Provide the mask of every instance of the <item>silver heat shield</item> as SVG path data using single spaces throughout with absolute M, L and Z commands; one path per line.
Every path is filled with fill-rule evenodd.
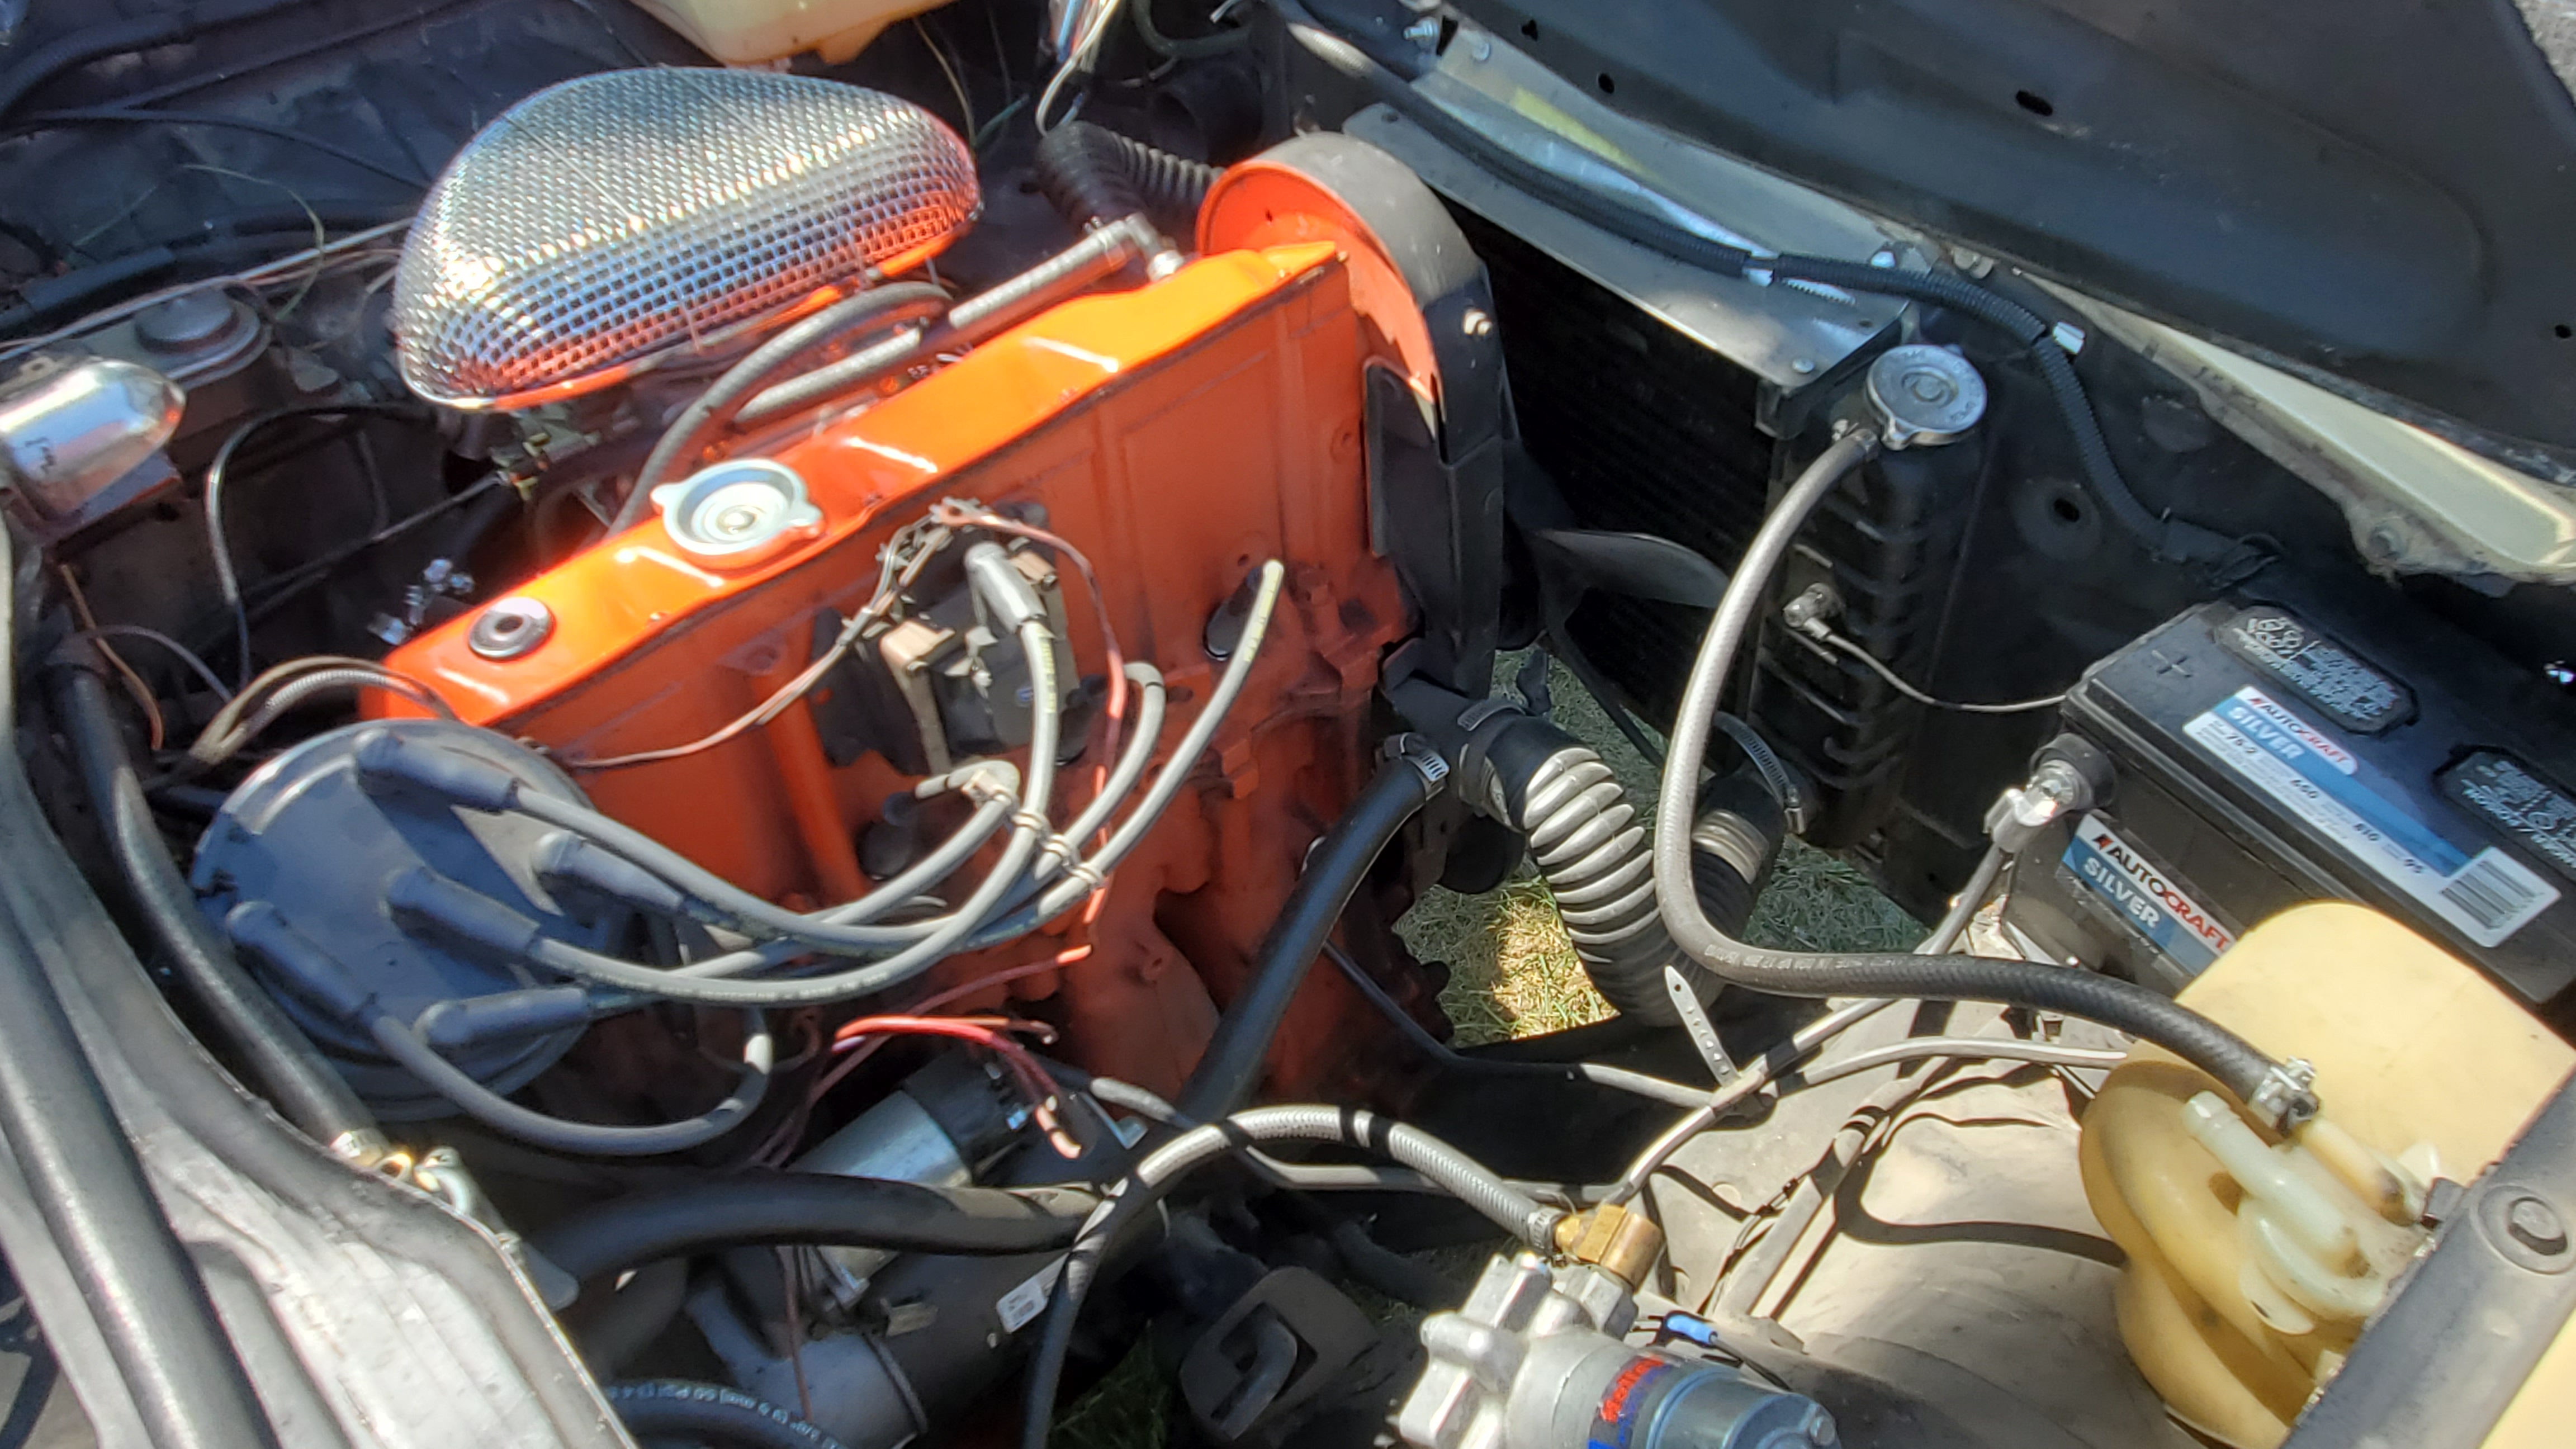
M 903 100 L 836 82 L 781 74 L 707 69 L 653 69 L 594 74 L 541 91 L 506 111 L 459 152 L 421 206 L 399 264 L 393 316 L 404 380 L 425 399 L 464 410 L 528 407 L 602 387 L 678 354 L 712 349 L 795 311 L 828 287 L 850 288 L 931 254 L 970 222 L 980 202 L 972 156 L 958 137 L 929 113 Z

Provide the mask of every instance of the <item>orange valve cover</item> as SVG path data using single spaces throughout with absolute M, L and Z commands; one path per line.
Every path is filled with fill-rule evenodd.
M 567 762 L 647 751 L 697 740 L 752 709 L 813 659 L 819 618 L 847 616 L 875 588 L 879 548 L 943 496 L 1043 508 L 1048 527 L 1089 554 L 1122 647 L 1165 673 L 1171 705 L 1163 737 L 1176 740 L 1215 681 L 1203 626 L 1264 558 L 1284 560 L 1289 584 L 1260 661 L 1195 777 L 1067 938 L 1041 937 L 941 964 L 924 989 L 1031 962 L 1067 961 L 1008 984 L 1019 998 L 1052 998 L 1066 1053 L 1080 1065 L 1168 1092 L 1182 1081 L 1294 880 L 1304 847 L 1336 816 L 1368 772 L 1366 714 L 1381 652 L 1411 631 L 1392 569 L 1370 549 L 1362 366 L 1388 352 L 1387 334 L 1353 307 L 1350 272 L 1334 245 L 1310 243 L 1212 254 L 1139 291 L 1084 297 L 1051 310 L 894 395 L 752 443 L 803 481 L 815 516 L 786 546 L 726 567 L 683 553 L 655 520 L 591 548 L 522 586 L 510 606 L 540 605 L 552 625 L 535 646 L 496 660 L 467 646 L 472 614 L 399 648 L 388 663 L 435 688 L 465 720 L 533 741 Z M 768 898 L 810 907 L 866 890 L 854 841 L 885 798 L 911 782 L 875 753 L 835 769 L 802 703 L 764 727 L 679 758 L 580 775 L 598 807 Z M 1308 1092 L 1347 1051 L 1339 1023 L 1359 1006 L 1327 972 L 1312 979 L 1273 1051 L 1273 1089 Z M 1088 673 L 1103 659 L 1093 610 L 1066 609 L 1074 656 Z M 1080 806 L 1097 779 L 1098 739 L 1059 791 L 1059 819 Z

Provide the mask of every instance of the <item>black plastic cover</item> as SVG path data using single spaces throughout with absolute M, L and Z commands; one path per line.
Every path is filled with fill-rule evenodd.
M 407 1121 L 448 1115 L 453 1105 L 381 1056 L 355 1008 L 370 1000 L 409 1023 L 437 1004 L 546 985 L 519 962 L 449 948 L 405 932 L 386 908 L 388 882 L 423 866 L 522 917 L 537 919 L 544 934 L 595 950 L 612 947 L 628 921 L 623 907 L 558 900 L 534 863 L 538 844 L 550 829 L 518 815 L 480 813 L 416 786 L 370 780 L 358 766 L 364 742 L 390 735 L 404 748 L 577 804 L 588 803 L 576 784 L 548 761 L 497 732 L 423 718 L 348 726 L 304 741 L 266 763 L 229 796 L 200 843 L 190 880 L 216 930 L 230 932 L 234 909 L 257 902 L 300 949 L 255 951 L 282 1005 L 385 1121 Z M 448 1053 L 457 1066 L 504 1094 L 523 1085 L 568 1050 L 584 1027 L 580 1021 L 539 1034 L 500 1038 Z

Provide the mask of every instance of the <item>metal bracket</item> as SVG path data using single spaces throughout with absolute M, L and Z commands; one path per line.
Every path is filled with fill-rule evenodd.
M 1662 972 L 1665 989 L 1694 1045 L 1720 1087 L 1731 1083 L 1738 1073 L 1696 992 L 1677 964 L 1667 962 Z

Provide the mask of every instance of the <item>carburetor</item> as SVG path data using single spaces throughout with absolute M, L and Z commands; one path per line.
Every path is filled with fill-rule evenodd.
M 1580 1261 L 1555 1269 L 1534 1253 L 1491 1259 L 1462 1309 L 1426 1318 L 1420 1333 L 1429 1361 L 1395 1421 L 1403 1440 L 1426 1449 L 1829 1449 L 1837 1440 L 1831 1416 L 1811 1399 L 1765 1383 L 1735 1364 L 1625 1342 L 1638 1309 L 1628 1284 L 1604 1267 Z

